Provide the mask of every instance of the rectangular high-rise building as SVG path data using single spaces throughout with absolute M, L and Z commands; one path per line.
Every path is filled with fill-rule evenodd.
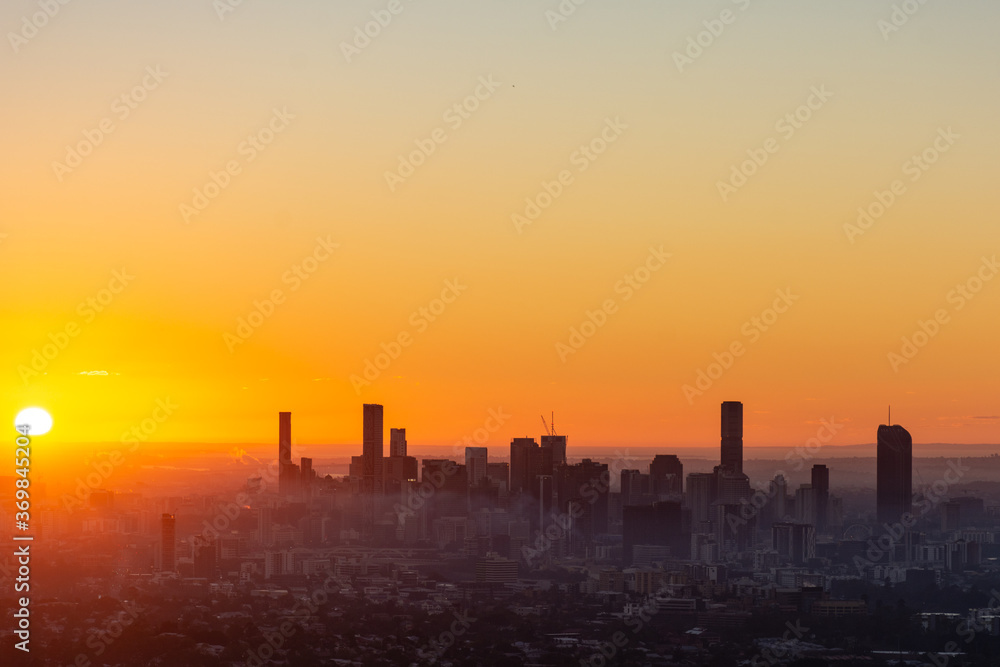
M 173 572 L 176 568 L 176 526 L 175 515 L 164 513 L 161 518 L 161 547 L 160 570 L 166 572 Z
M 563 435 L 541 435 L 541 448 L 544 452 L 543 457 L 547 464 L 551 459 L 551 470 L 547 470 L 544 474 L 551 474 L 558 466 L 567 464 L 567 436 Z
M 407 456 L 406 428 L 390 428 L 390 456 L 394 456 L 403 457 Z
M 508 462 L 492 462 L 487 464 L 487 472 L 489 479 L 500 487 L 505 491 L 509 488 L 510 480 L 510 467 Z
M 653 494 L 657 496 L 676 496 L 682 494 L 683 484 L 683 465 L 676 455 L 656 455 L 650 465 L 650 475 Z
M 383 443 L 383 406 L 378 404 L 363 404 L 363 469 L 362 491 L 368 494 L 376 493 L 379 485 L 375 482 L 380 478 L 384 448 Z
M 541 473 L 541 463 L 540 448 L 533 438 L 513 438 L 510 447 L 510 489 L 512 493 L 522 492 L 534 494 L 536 485 L 535 480 L 537 475 Z
M 389 495 L 398 496 L 407 483 L 416 483 L 418 476 L 418 462 L 415 457 L 405 456 L 391 456 L 383 459 L 385 493 Z
M 564 515 L 574 516 L 574 527 L 570 534 L 571 541 L 581 545 L 591 542 L 596 536 L 607 532 L 609 515 L 609 466 L 586 458 L 579 463 L 571 465 L 560 466 L 557 470 L 555 481 L 558 511 Z
M 288 496 L 295 493 L 298 481 L 296 467 L 292 461 L 291 442 L 291 412 L 279 412 L 279 440 L 278 463 L 278 493 L 282 496 Z
M 912 508 L 912 437 L 901 425 L 879 425 L 877 433 L 877 516 L 879 522 L 892 524 L 899 521 L 904 513 L 910 512 Z
M 488 449 L 485 447 L 465 447 L 465 461 L 468 485 L 471 487 L 479 486 L 483 479 L 488 479 L 488 470 L 487 466 L 488 454 Z
M 781 562 L 797 565 L 803 565 L 811 558 L 815 557 L 815 531 L 813 526 L 808 524 L 779 522 L 773 525 L 771 530 L 772 534 L 772 549 L 776 551 Z
M 732 469 L 741 473 L 743 469 L 743 403 L 733 401 L 727 401 L 722 403 L 721 410 L 721 465 Z
M 815 525 L 817 533 L 825 533 L 828 521 L 829 491 L 829 470 L 826 465 L 816 464 L 812 467 L 811 474 L 811 485 L 814 490 L 815 510 Z
M 711 505 L 715 502 L 717 494 L 717 481 L 715 473 L 689 473 L 687 477 L 686 498 L 687 504 L 692 513 L 691 521 L 693 526 L 702 528 L 701 524 L 712 521 Z
M 291 444 L 291 412 L 279 412 L 279 454 L 278 458 L 280 463 L 292 463 Z

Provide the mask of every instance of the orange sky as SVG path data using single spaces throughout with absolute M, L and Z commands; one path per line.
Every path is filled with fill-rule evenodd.
M 342 47 L 386 3 L 247 3 L 220 18 L 210 6 L 136 6 L 120 1 L 65 7 L 32 37 L 0 58 L 10 96 L 0 110 L 6 156 L 0 167 L 0 270 L 4 286 L 1 394 L 10 417 L 26 405 L 44 405 L 57 420 L 49 443 L 115 442 L 167 398 L 180 406 L 149 435 L 152 442 L 270 442 L 276 438 L 275 412 L 291 409 L 299 442 L 358 442 L 363 401 L 386 405 L 386 426 L 406 426 L 412 444 L 446 445 L 481 428 L 493 407 L 512 415 L 489 443 L 542 432 L 538 415 L 555 410 L 559 429 L 578 444 L 699 445 L 717 443 L 722 400 L 744 401 L 747 445 L 798 445 L 816 434 L 821 417 L 845 423 L 833 444 L 871 442 L 888 404 L 918 442 L 997 442 L 1000 431 L 998 331 L 999 280 L 985 280 L 1000 246 L 996 199 L 998 19 L 995 2 L 927 3 L 896 32 L 879 26 L 891 9 L 856 0 L 821 8 L 760 3 L 588 3 L 553 29 L 548 4 L 405 2 L 403 11 L 348 62 Z M 735 17 L 698 57 L 679 69 L 677 57 L 727 7 Z M 14 32 L 38 7 L 18 0 L 0 8 L 0 25 Z M 937 316 L 937 329 L 905 364 L 889 356 Z M 889 208 L 865 229 L 853 229 L 860 207 L 877 211 L 880 198 Z M 722 373 L 709 366 L 733 346 L 742 351 Z M 257 306 L 268 314 L 253 331 L 238 328 Z M 592 336 L 576 339 L 571 330 L 596 319 Z M 694 394 L 700 371 L 718 376 Z M 376 358 L 402 339 L 397 359 Z

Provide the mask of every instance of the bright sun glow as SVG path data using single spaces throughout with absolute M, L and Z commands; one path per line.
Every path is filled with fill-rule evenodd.
M 21 411 L 16 417 L 14 421 L 15 428 L 19 431 L 23 433 L 22 425 L 28 425 L 28 436 L 38 436 L 46 434 L 51 430 L 53 423 L 53 419 L 46 410 L 38 407 L 30 407 Z

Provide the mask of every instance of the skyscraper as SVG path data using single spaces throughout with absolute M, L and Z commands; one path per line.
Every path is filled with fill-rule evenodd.
M 743 466 L 743 407 L 742 402 L 728 401 L 722 403 L 721 410 L 721 465 L 731 468 L 737 472 L 742 472 Z
M 692 513 L 691 524 L 697 528 L 696 533 L 704 528 L 703 523 L 712 521 L 711 508 L 712 504 L 716 499 L 717 490 L 716 477 L 715 473 L 689 473 L 687 479 L 686 497 L 687 503 Z
M 390 456 L 407 456 L 406 428 L 390 428 Z
M 487 464 L 488 456 L 488 451 L 486 447 L 465 447 L 465 461 L 468 485 L 471 487 L 480 485 L 482 479 L 488 478 Z
M 363 492 L 370 495 L 376 493 L 377 489 L 376 480 L 380 478 L 383 454 L 383 406 L 378 404 L 363 404 L 363 473 L 362 488 Z
M 567 436 L 563 435 L 541 435 L 541 447 L 546 453 L 542 455 L 546 461 L 551 457 L 551 471 L 560 465 L 566 464 L 567 460 Z M 553 474 L 548 469 L 545 474 Z
M 298 480 L 297 469 L 292 461 L 291 442 L 291 412 L 279 412 L 279 441 L 278 464 L 278 491 L 280 496 L 287 496 L 295 493 Z
M 621 503 L 622 507 L 635 506 L 643 504 L 643 479 L 644 475 L 638 470 L 630 469 L 623 469 L 620 473 L 620 485 Z
M 772 548 L 776 551 L 781 562 L 786 562 L 798 565 L 804 564 L 811 558 L 815 557 L 815 531 L 813 525 L 805 524 L 780 522 L 773 525 L 771 530 L 772 534 Z
M 582 544 L 591 542 L 595 537 L 608 531 L 609 497 L 609 476 L 608 465 L 586 458 L 577 464 L 558 466 L 555 481 L 559 513 L 575 516 L 574 527 L 570 532 L 571 542 Z
M 279 412 L 279 461 L 283 463 L 292 463 L 291 450 L 291 412 Z
M 682 494 L 683 485 L 683 465 L 676 455 L 656 455 L 650 465 L 650 472 L 652 491 L 656 496 L 670 496 Z
M 541 471 L 541 459 L 540 448 L 533 438 L 513 438 L 510 447 L 510 489 L 511 493 L 524 492 L 535 493 L 536 483 L 535 479 Z
M 877 433 L 877 516 L 880 523 L 893 523 L 899 520 L 904 513 L 912 511 L 912 437 L 901 425 L 879 425 Z
M 176 570 L 176 530 L 175 515 L 164 513 L 161 518 L 161 571 L 170 572 Z
M 814 489 L 815 511 L 815 525 L 817 533 L 824 533 L 826 529 L 828 520 L 829 490 L 829 470 L 826 465 L 817 464 L 812 467 L 811 475 L 812 487 Z

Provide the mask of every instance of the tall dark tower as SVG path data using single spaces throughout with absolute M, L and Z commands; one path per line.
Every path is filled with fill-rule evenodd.
M 362 491 L 362 537 L 365 542 L 371 541 L 374 537 L 375 509 L 375 493 L 380 488 L 378 483 L 381 477 L 383 450 L 383 406 L 376 404 L 363 404 L 363 411 Z
M 291 444 L 291 412 L 279 412 L 279 436 L 278 469 L 279 495 L 286 496 L 291 494 L 295 485 L 295 467 L 292 461 Z
M 377 489 L 376 482 L 380 473 L 383 455 L 383 406 L 376 404 L 363 404 L 363 492 L 373 495 Z
M 877 516 L 880 523 L 893 523 L 900 520 L 901 516 L 912 509 L 912 437 L 901 425 L 879 425 L 877 433 Z
M 829 494 L 829 470 L 826 465 L 816 464 L 811 468 L 811 486 L 814 492 L 816 521 L 815 526 L 817 535 L 825 530 L 827 525 L 828 516 Z
M 742 402 L 728 401 L 722 403 L 721 410 L 721 465 L 732 469 L 738 472 L 742 472 L 743 464 L 743 407 Z

